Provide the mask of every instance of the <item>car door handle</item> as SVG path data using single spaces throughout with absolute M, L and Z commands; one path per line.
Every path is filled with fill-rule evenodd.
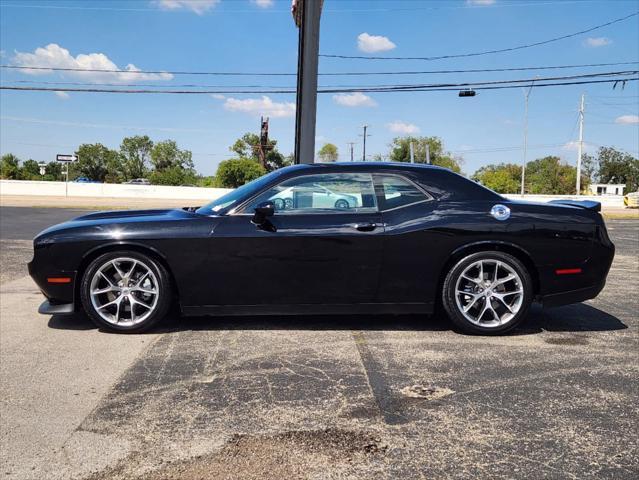
M 375 230 L 378 226 L 376 223 L 368 222 L 364 223 L 355 224 L 355 228 L 360 231 L 371 231 Z

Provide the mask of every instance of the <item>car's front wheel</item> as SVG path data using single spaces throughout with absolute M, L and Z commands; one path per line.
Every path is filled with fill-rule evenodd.
M 171 302 L 171 291 L 169 275 L 163 265 L 148 256 L 132 251 L 119 251 L 104 254 L 93 260 L 83 275 L 80 290 L 83 307 L 90 319 L 100 327 L 122 332 L 141 332 L 149 329 L 165 317 Z
M 514 328 L 523 321 L 532 302 L 533 292 L 531 277 L 526 268 L 517 258 L 502 252 L 479 252 L 467 256 L 455 264 L 448 273 L 444 282 L 442 293 L 443 306 L 453 323 L 466 333 L 479 334 L 501 334 Z

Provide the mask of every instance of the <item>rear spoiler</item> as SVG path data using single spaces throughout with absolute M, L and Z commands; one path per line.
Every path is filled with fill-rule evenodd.
M 559 200 L 553 200 L 547 203 L 554 204 L 558 204 L 571 206 L 591 210 L 597 212 L 601 212 L 601 203 L 599 202 L 588 200 L 571 200 L 567 199 L 565 200 L 561 199 Z

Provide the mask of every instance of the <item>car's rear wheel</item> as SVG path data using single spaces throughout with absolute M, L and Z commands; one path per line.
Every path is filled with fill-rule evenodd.
M 443 305 L 450 319 L 464 332 L 475 334 L 502 334 L 514 328 L 524 320 L 532 302 L 533 293 L 530 275 L 525 266 L 516 258 L 503 252 L 479 252 L 467 256 L 455 264 L 448 273 L 444 282 L 442 293 Z
M 166 269 L 158 262 L 146 255 L 132 251 L 119 251 L 104 254 L 93 260 L 83 275 L 80 290 L 83 307 L 90 319 L 100 327 L 122 332 L 141 332 L 149 329 L 165 317 L 171 302 L 170 280 Z

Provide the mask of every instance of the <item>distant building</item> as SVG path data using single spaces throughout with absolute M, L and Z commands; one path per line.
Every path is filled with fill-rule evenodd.
M 589 188 L 591 195 L 624 195 L 624 189 L 626 188 L 626 184 L 590 184 Z

